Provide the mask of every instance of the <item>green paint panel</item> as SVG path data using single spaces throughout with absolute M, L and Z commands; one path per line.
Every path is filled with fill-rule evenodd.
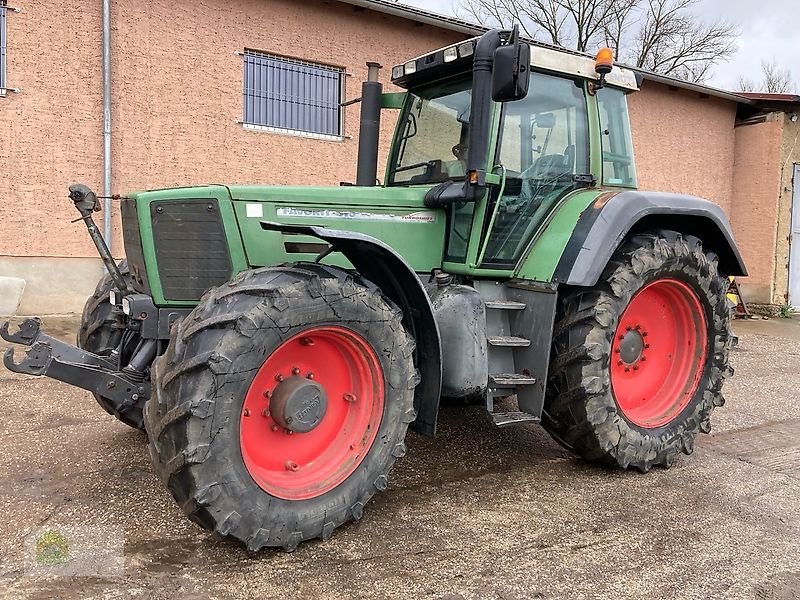
M 515 272 L 516 278 L 545 282 L 551 282 L 558 263 L 583 211 L 593 203 L 605 190 L 597 189 L 575 192 L 563 199 L 550 216 L 546 224 L 535 237 L 529 249 L 520 262 Z

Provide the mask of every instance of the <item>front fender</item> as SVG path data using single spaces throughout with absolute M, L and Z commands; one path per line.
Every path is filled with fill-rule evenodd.
M 747 276 L 747 271 L 734 239 L 727 217 L 719 206 L 709 201 L 692 196 L 658 192 L 625 191 L 617 194 L 599 196 L 596 201 L 583 211 L 563 252 L 553 275 L 554 282 L 586 287 L 595 285 L 612 255 L 629 233 L 657 229 L 669 229 L 701 238 L 705 248 L 714 251 L 719 257 L 721 271 L 726 275 Z
M 313 236 L 328 242 L 333 250 L 343 254 L 359 274 L 373 283 L 403 311 L 403 323 L 417 343 L 414 359 L 416 367 L 420 372 L 421 379 L 415 390 L 415 406 L 418 418 L 410 427 L 420 433 L 431 436 L 435 434 L 442 383 L 441 348 L 440 336 L 431 303 L 422 283 L 408 263 L 390 247 L 378 239 L 365 234 L 313 226 L 284 224 L 261 220 L 261 229 Z

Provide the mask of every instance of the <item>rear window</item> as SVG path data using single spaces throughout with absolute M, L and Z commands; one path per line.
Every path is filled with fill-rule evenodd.
M 597 96 L 600 117 L 603 157 L 603 181 L 606 186 L 637 187 L 633 148 L 627 102 L 625 93 L 620 90 L 606 87 L 598 91 Z

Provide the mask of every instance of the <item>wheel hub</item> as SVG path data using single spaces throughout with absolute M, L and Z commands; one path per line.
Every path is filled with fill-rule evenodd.
M 630 365 L 634 364 L 641 358 L 644 347 L 644 340 L 640 332 L 635 329 L 631 329 L 624 334 L 618 346 L 620 358 L 625 364 Z
M 280 382 L 271 395 L 269 405 L 269 411 L 274 421 L 283 428 L 297 433 L 306 433 L 311 431 L 319 425 L 326 413 L 328 402 L 327 394 L 321 385 L 304 377 L 296 376 L 291 376 Z

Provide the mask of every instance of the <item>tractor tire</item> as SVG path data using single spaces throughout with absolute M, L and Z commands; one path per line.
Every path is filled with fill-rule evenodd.
M 153 395 L 144 408 L 151 456 L 158 474 L 190 519 L 220 537 L 233 538 L 253 553 L 267 546 L 293 551 L 300 542 L 314 538 L 327 539 L 339 525 L 361 518 L 365 506 L 375 493 L 387 489 L 387 475 L 396 459 L 406 454 L 404 440 L 409 423 L 416 418 L 412 397 L 419 378 L 413 362 L 414 341 L 402 325 L 402 314 L 375 286 L 341 270 L 311 263 L 246 271 L 228 283 L 207 292 L 190 315 L 174 328 L 166 353 L 155 362 Z
M 679 453 L 692 454 L 697 432 L 710 432 L 710 415 L 714 407 L 723 405 L 722 387 L 724 379 L 733 372 L 728 363 L 731 344 L 730 313 L 726 301 L 727 280 L 718 272 L 718 257 L 703 250 L 700 239 L 668 230 L 632 236 L 612 257 L 597 285 L 591 289 L 570 289 L 562 299 L 554 331 L 549 379 L 542 424 L 558 442 L 590 461 L 623 468 L 634 467 L 645 473 L 654 465 L 670 468 Z
M 77 346 L 100 356 L 109 356 L 125 341 L 122 356 L 126 358 L 126 349 L 132 351 L 140 339 L 137 335 L 129 333 L 126 340 L 126 327 L 121 315 L 115 313 L 109 301 L 109 291 L 115 287 L 110 275 L 106 272 L 96 286 L 94 294 L 87 299 L 83 310 L 77 338 Z M 102 408 L 122 422 L 131 427 L 144 430 L 143 412 L 145 399 L 134 404 L 115 408 L 110 400 L 97 394 L 93 394 Z M 131 279 L 127 261 L 123 260 L 117 265 L 127 281 Z

